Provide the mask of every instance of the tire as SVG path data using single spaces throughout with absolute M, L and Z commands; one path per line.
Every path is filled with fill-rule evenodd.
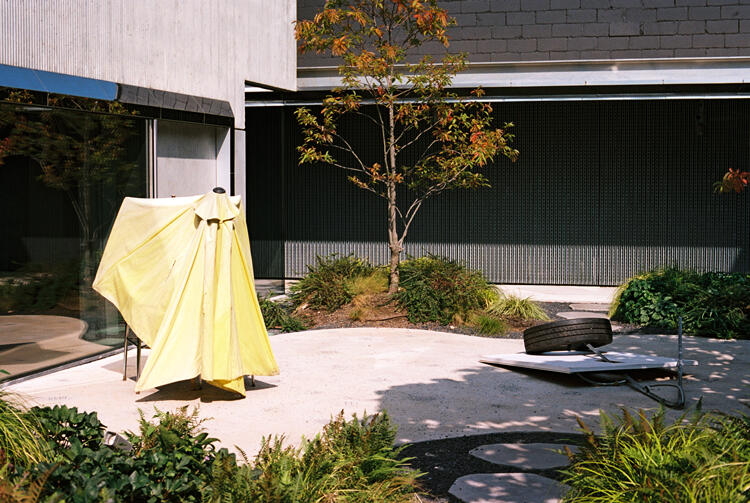
M 564 320 L 547 323 L 528 328 L 523 332 L 525 351 L 530 354 L 534 354 L 552 351 L 586 349 L 587 343 L 595 347 L 606 345 L 612 343 L 612 328 L 609 320 L 602 318 L 579 318 L 581 319 Z

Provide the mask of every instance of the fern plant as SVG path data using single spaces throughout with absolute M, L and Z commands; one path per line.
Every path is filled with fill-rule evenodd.
M 3 455 L 0 455 L 0 502 L 5 503 L 36 503 L 41 501 L 43 491 L 48 478 L 56 468 L 55 464 L 37 477 L 31 477 L 28 471 L 15 481 L 11 480 L 10 465 L 5 460 Z

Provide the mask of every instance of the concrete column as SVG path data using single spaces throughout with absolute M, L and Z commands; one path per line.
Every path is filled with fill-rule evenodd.
M 235 188 L 234 195 L 241 195 L 246 210 L 247 208 L 247 202 L 246 198 L 247 194 L 246 179 L 247 181 L 246 170 L 246 139 L 244 130 L 235 130 L 234 133 L 235 137 L 234 166 L 234 178 Z

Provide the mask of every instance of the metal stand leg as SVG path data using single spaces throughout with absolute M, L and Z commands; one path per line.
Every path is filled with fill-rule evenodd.
M 128 325 L 126 325 L 125 337 L 124 344 L 124 358 L 123 381 L 127 380 L 128 347 L 130 341 L 130 337 L 131 331 Z M 140 378 L 141 366 L 141 355 L 142 347 L 141 340 L 136 336 L 135 342 L 136 348 L 136 381 Z M 136 392 L 136 394 L 140 394 L 140 392 Z
M 252 387 L 256 387 L 255 379 L 254 375 L 251 375 L 251 385 Z
M 128 354 L 128 350 L 129 334 L 130 330 L 128 325 L 126 325 L 126 328 L 124 340 L 124 362 L 123 375 L 122 380 L 125 381 L 127 380 L 127 370 Z
M 142 345 L 140 339 L 137 339 L 136 344 L 136 353 L 137 357 L 136 368 L 136 380 L 140 379 L 141 355 Z

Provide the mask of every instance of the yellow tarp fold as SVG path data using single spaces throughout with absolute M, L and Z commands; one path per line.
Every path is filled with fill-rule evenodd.
M 212 192 L 201 196 L 161 199 L 125 198 L 116 219 L 102 257 L 93 288 L 115 305 L 136 335 L 151 347 L 151 353 L 136 386 L 137 391 L 198 376 L 218 387 L 245 394 L 243 375 L 273 375 L 278 373 L 255 292 L 248 234 L 240 198 Z

